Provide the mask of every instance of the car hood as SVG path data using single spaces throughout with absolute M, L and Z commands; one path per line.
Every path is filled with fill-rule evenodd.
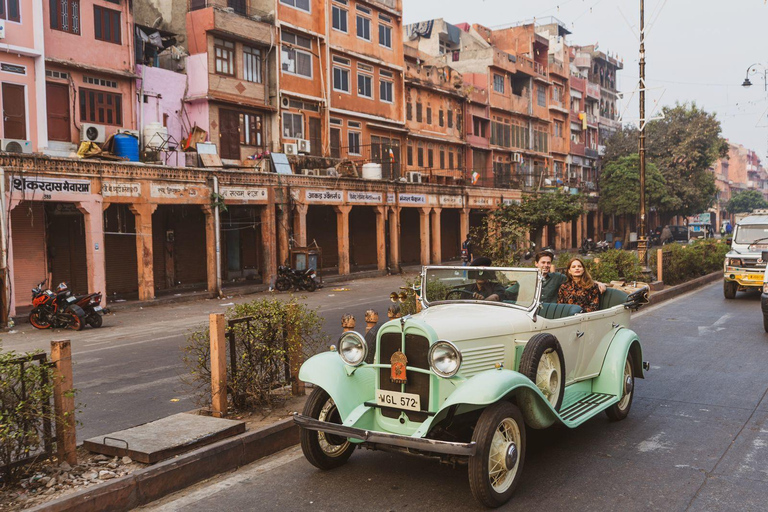
M 464 304 L 448 304 L 432 306 L 413 316 L 413 318 L 425 323 L 433 329 L 439 338 L 455 342 L 466 340 L 476 340 L 482 338 L 509 335 L 515 332 L 530 330 L 531 320 L 525 311 L 509 307 L 489 304 Z

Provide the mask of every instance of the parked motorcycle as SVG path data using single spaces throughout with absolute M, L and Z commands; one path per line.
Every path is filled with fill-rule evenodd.
M 278 267 L 278 274 L 275 286 L 278 291 L 287 291 L 291 289 L 300 290 L 305 290 L 313 293 L 320 285 L 318 281 L 316 271 L 310 268 L 303 270 L 297 270 L 290 267 L 282 265 Z
M 586 238 L 579 249 L 579 253 L 583 255 L 590 253 L 601 253 L 611 249 L 607 241 L 600 241 L 596 242 L 591 238 Z
M 81 307 L 76 304 L 76 300 L 74 296 L 65 297 L 65 293 L 56 293 L 52 290 L 43 288 L 45 281 L 41 281 L 32 291 L 33 309 L 29 315 L 29 321 L 36 329 L 61 328 L 66 328 L 78 331 L 83 329 L 85 322 L 85 313 Z
M 85 295 L 76 295 L 71 292 L 66 284 L 62 283 L 66 289 L 63 289 L 59 292 L 64 294 L 66 298 L 75 297 L 74 303 L 84 310 L 85 320 L 92 328 L 99 328 L 103 325 L 102 315 L 110 313 L 109 309 L 101 307 L 102 297 L 101 291 Z

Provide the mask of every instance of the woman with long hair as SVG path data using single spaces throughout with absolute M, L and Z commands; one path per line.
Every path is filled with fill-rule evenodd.
M 573 304 L 581 306 L 585 312 L 590 312 L 598 310 L 599 306 L 600 291 L 596 282 L 594 282 L 583 262 L 580 258 L 572 258 L 569 262 L 566 270 L 567 282 L 561 285 L 558 294 L 558 303 Z

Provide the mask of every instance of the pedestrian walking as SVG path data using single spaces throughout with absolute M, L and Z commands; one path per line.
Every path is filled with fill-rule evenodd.
M 473 250 L 471 239 L 468 234 L 461 247 L 461 258 L 464 266 L 468 265 L 474 259 Z

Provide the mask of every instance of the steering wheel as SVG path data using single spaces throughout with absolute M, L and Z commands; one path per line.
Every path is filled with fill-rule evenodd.
M 457 300 L 462 298 L 462 294 L 467 295 L 473 297 L 474 292 L 459 288 L 460 289 L 456 289 L 449 291 L 446 295 L 445 300 Z M 451 297 L 456 294 L 458 296 Z

